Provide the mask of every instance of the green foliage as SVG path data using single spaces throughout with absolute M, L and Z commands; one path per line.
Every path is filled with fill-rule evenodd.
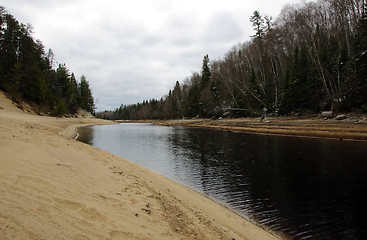
M 193 84 L 190 89 L 188 93 L 187 103 L 187 107 L 186 112 L 188 117 L 194 117 L 199 116 L 202 112 L 202 108 L 200 100 L 200 88 L 198 84 Z
M 201 88 L 205 88 L 206 84 L 211 81 L 211 71 L 209 65 L 210 60 L 208 55 L 205 55 L 203 59 L 202 69 L 201 76 L 201 80 L 200 85 L 201 83 Z
M 29 25 L 20 24 L 14 17 L 6 12 L 4 7 L 0 6 L 0 89 L 8 93 L 12 99 L 19 101 L 23 100 L 33 102 L 44 107 L 55 116 L 62 116 L 68 113 L 75 114 L 79 107 L 91 112 L 94 112 L 94 101 L 89 84 L 83 75 L 79 86 L 73 73 L 70 74 L 69 70 L 65 64 L 60 64 L 57 69 L 52 69 L 52 62 L 53 54 L 51 50 L 45 55 L 44 47 L 39 40 L 34 40 L 31 33 L 32 27 Z
M 304 111 L 308 109 L 314 110 L 312 105 L 313 103 L 312 99 L 314 88 L 311 75 L 310 73 L 311 71 L 309 64 L 309 60 L 307 57 L 307 53 L 305 47 L 300 50 L 296 47 L 293 55 L 292 60 L 284 79 L 283 87 L 282 92 L 281 103 L 280 107 L 281 113 L 300 112 Z
M 81 108 L 93 113 L 94 111 L 94 99 L 92 95 L 92 93 L 90 89 L 89 84 L 84 75 L 82 75 L 80 79 L 80 83 L 78 88 L 79 96 L 79 103 Z
M 66 104 L 64 100 L 62 99 L 58 99 L 54 107 L 51 112 L 51 115 L 56 117 L 60 117 L 65 116 L 63 115 L 67 113 L 67 111 Z

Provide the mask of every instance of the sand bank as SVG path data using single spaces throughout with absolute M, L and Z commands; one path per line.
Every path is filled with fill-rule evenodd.
M 124 159 L 72 139 L 75 135 L 75 127 L 92 124 L 105 124 L 110 122 L 94 119 L 81 119 L 43 117 L 25 113 L 16 108 L 0 91 L 0 239 L 277 239 L 272 235 L 255 225 L 202 195 L 170 180 Z
M 325 120 L 313 117 L 308 118 L 286 117 L 278 117 L 262 119 L 256 118 L 224 119 L 218 120 L 204 119 L 182 120 L 152 121 L 156 124 L 168 126 L 181 126 L 205 128 L 214 129 L 218 129 L 236 132 L 240 132 L 256 134 L 278 135 L 298 137 L 321 138 L 342 140 L 363 141 L 367 141 L 367 122 L 366 117 L 360 116 L 358 117 L 349 117 L 343 120 L 329 119 Z

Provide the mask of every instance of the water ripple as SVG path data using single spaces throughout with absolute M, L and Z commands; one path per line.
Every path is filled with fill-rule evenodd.
M 367 147 L 365 143 L 294 138 L 233 133 L 218 131 L 197 129 L 160 127 L 149 124 L 123 124 L 111 126 L 96 126 L 81 130 L 79 139 L 93 145 L 129 159 L 207 195 L 229 207 L 244 217 L 254 220 L 268 229 L 287 235 L 291 239 L 367 239 L 366 217 L 367 213 L 367 197 L 363 194 L 367 188 Z

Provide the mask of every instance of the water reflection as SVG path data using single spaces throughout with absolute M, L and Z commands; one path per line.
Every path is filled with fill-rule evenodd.
M 365 227 L 367 210 L 365 203 L 367 199 L 363 193 L 367 188 L 367 157 L 366 144 L 349 142 L 241 134 L 218 131 L 198 129 L 160 127 L 148 124 L 122 124 L 109 126 L 97 126 L 89 128 L 79 134 L 90 144 L 124 157 L 202 192 L 229 206 L 241 215 L 252 218 L 276 231 L 290 235 L 293 239 L 365 239 L 367 235 Z
M 77 129 L 78 133 L 77 140 L 88 144 L 91 145 L 93 145 L 94 131 L 89 127 L 81 127 Z

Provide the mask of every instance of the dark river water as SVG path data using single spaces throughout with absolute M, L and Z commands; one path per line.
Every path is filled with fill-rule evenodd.
M 244 134 L 224 131 L 175 127 L 165 127 L 148 124 L 125 123 L 117 125 L 96 126 L 79 129 L 79 140 L 128 159 L 198 191 L 227 206 L 234 211 L 271 231 L 281 233 L 292 239 L 367 239 L 367 144 L 358 142 Z

